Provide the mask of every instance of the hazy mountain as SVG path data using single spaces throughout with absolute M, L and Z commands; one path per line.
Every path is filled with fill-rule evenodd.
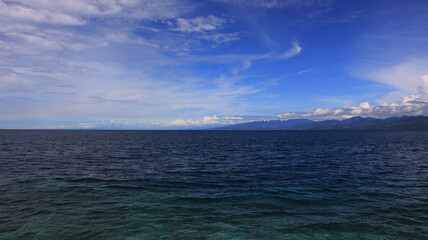
M 404 116 L 400 117 L 394 117 L 383 119 L 357 117 L 341 120 L 336 120 L 314 121 L 306 119 L 295 119 L 283 121 L 281 120 L 259 121 L 237 124 L 216 128 L 216 130 L 404 130 L 408 129 L 411 130 L 424 129 L 428 130 L 428 117 L 424 116 Z
M 290 119 L 292 120 L 281 121 L 281 120 L 259 121 L 250 122 L 238 124 L 231 125 L 218 128 L 216 129 L 221 130 L 274 130 L 293 129 L 299 126 L 305 126 L 314 123 L 313 121 L 306 119 Z

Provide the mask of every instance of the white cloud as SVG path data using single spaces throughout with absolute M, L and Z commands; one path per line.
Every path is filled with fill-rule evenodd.
M 367 102 L 360 103 L 359 106 L 340 108 L 319 108 L 312 112 L 302 113 L 286 113 L 277 115 L 282 119 L 299 118 L 306 118 L 318 120 L 331 119 L 342 119 L 356 116 L 369 117 L 382 118 L 407 115 L 413 116 L 418 115 L 428 115 L 428 75 L 418 77 L 421 83 L 417 88 L 417 93 L 404 97 L 400 103 L 391 103 L 393 104 L 384 103 L 380 105 L 371 105 Z
M 222 119 L 227 120 L 244 120 L 244 117 L 240 116 L 225 116 L 223 117 L 222 118 Z
M 206 116 L 203 118 L 198 120 L 188 119 L 183 119 L 179 118 L 175 120 L 167 122 L 163 121 L 145 122 L 140 121 L 136 120 L 132 121 L 117 120 L 94 122 L 83 122 L 75 124 L 59 125 L 49 125 L 29 126 L 23 128 L 34 129 L 160 129 L 191 128 L 198 128 L 209 127 L 222 126 L 232 124 L 247 122 L 253 120 L 257 120 L 272 119 L 272 117 L 254 116 L 221 116 L 214 115 L 210 116 Z
M 147 0 L 143 1 L 137 1 L 138 3 L 135 7 L 127 9 L 124 13 L 129 15 L 134 18 L 140 19 L 155 20 L 162 20 L 173 19 L 181 16 L 185 13 L 189 12 L 194 9 L 194 5 L 189 3 L 187 0 L 161 0 L 163 1 L 155 0 Z
M 197 120 L 187 119 L 189 120 L 178 119 L 174 121 L 168 122 L 163 122 L 151 123 L 161 127 L 171 127 L 175 126 L 186 127 L 191 127 L 214 126 L 221 126 L 233 124 L 243 123 L 252 121 L 269 120 L 275 119 L 275 116 L 220 116 L 215 115 L 211 116 L 205 116 L 204 118 Z
M 419 86 L 418 86 L 417 90 L 417 94 L 420 98 L 424 100 L 428 100 L 428 75 L 426 75 L 422 77 L 422 79 L 423 83 Z
M 302 49 L 297 41 L 292 43 L 292 47 L 285 52 L 286 53 L 280 54 L 276 53 L 254 54 L 236 54 L 214 55 L 207 56 L 203 55 L 186 55 L 179 58 L 179 61 L 174 61 L 168 62 L 169 65 L 174 64 L 187 64 L 193 62 L 207 62 L 219 64 L 224 64 L 229 63 L 236 64 L 236 63 L 245 65 L 240 70 L 246 69 L 252 66 L 252 62 L 257 61 L 263 60 L 270 61 L 282 61 L 293 57 L 297 55 L 302 52 Z
M 85 21 L 77 17 L 72 16 L 64 13 L 51 11 L 46 9 L 37 9 L 29 7 L 19 4 L 10 4 L 0 1 L 0 21 L 21 21 L 58 24 L 69 25 L 81 25 L 85 24 Z M 31 1 L 27 1 L 30 3 L 35 3 Z
M 377 82 L 388 85 L 392 87 L 401 92 L 402 96 L 410 94 L 414 92 L 415 88 L 423 84 L 423 80 L 420 76 L 428 75 L 428 61 L 424 59 L 412 59 L 401 63 L 373 70 L 365 70 L 363 74 L 356 74 L 371 80 L 372 81 Z M 358 72 L 362 71 L 359 68 Z
M 200 16 L 195 18 L 187 19 L 181 18 L 177 18 L 175 24 L 175 28 L 173 28 L 173 30 L 183 32 L 197 32 L 212 31 L 217 29 L 223 25 L 226 21 L 225 19 L 219 18 L 212 15 L 208 15 L 210 16 L 204 17 Z
M 206 40 L 214 42 L 218 44 L 230 42 L 239 40 L 239 34 L 237 33 L 214 33 L 216 34 L 200 36 L 202 37 L 201 38 Z
M 31 20 L 58 23 L 69 23 L 73 24 L 77 23 L 81 24 L 83 18 L 94 16 L 109 17 L 120 15 L 120 17 L 141 19 L 156 20 L 169 19 L 179 17 L 182 13 L 190 11 L 193 7 L 185 1 L 175 0 L 165 0 L 161 1 L 153 0 L 146 0 L 142 1 L 132 0 L 98 0 L 100 1 L 86 0 L 60 1 L 56 0 L 15 0 L 10 2 L 2 1 L 3 5 L 9 8 L 10 12 L 10 16 Z
M 98 126 L 97 124 L 89 123 L 80 123 L 76 125 L 61 125 L 58 127 L 50 127 L 50 128 L 67 129 L 92 129 L 97 127 Z M 44 129 L 47 127 L 38 127 Z
M 292 113 L 286 112 L 288 113 L 282 113 L 277 115 L 278 117 L 279 118 L 284 119 L 288 119 L 293 117 L 297 114 L 296 113 Z
M 129 41 L 152 47 L 158 47 L 156 43 L 143 39 L 132 39 L 135 37 L 130 30 L 136 24 L 135 20 L 140 19 L 153 21 L 175 19 L 193 9 L 192 4 L 187 4 L 186 0 L 167 0 L 163 1 L 149 0 L 140 1 L 134 0 L 100 0 L 96 1 L 88 0 L 59 1 L 55 0 L 14 0 L 10 1 L 0 0 L 0 34 L 2 33 L 9 38 L 2 38 L 0 49 L 6 49 L 14 54 L 18 51 L 29 54 L 41 47 L 44 51 L 49 48 L 59 50 L 66 49 L 79 51 L 85 49 L 109 45 L 101 36 L 105 32 L 111 35 L 116 34 L 116 38 L 111 37 L 106 39 L 112 41 Z M 25 44 L 16 41 L 17 37 L 24 40 Z M 78 27 L 86 28 L 83 34 Z M 115 28 L 114 33 L 108 28 Z
M 7 103 L 0 100 L 1 120 L 12 120 L 24 117 L 36 119 L 57 120 L 66 119 L 73 121 L 83 118 L 95 121 L 102 120 L 128 120 L 133 122 L 140 120 L 147 122 L 165 120 L 176 117 L 176 113 L 182 109 L 198 109 L 193 116 L 206 112 L 240 112 L 241 104 L 237 99 L 247 94 L 256 93 L 258 89 L 252 86 L 242 86 L 235 83 L 219 85 L 205 85 L 208 80 L 188 81 L 174 81 L 177 76 L 157 78 L 145 73 L 142 68 L 137 75 L 131 74 L 125 69 L 116 66 L 87 61 L 67 61 L 49 69 L 33 67 L 15 67 L 12 72 L 0 69 L 1 73 L 0 80 L 0 99 L 8 99 Z M 206 124 L 216 122 L 216 116 L 212 116 L 201 121 Z M 174 125 L 181 125 L 184 120 L 188 124 L 195 124 L 182 117 L 183 121 L 177 121 Z M 14 101 L 14 105 L 9 104 Z
M 302 47 L 300 46 L 298 41 L 294 41 L 292 44 L 292 46 L 288 51 L 281 55 L 275 57 L 276 59 L 281 60 L 287 59 L 297 55 L 302 52 Z
M 5 35 L 11 38 L 25 41 L 25 44 L 27 44 L 33 47 L 38 49 L 49 50 L 61 50 L 62 48 L 61 44 L 59 42 L 49 38 L 50 37 L 38 36 L 33 34 L 29 34 L 16 32 L 9 32 L 5 34 Z
M 199 42 L 213 44 L 225 43 L 239 40 L 239 33 L 221 33 L 216 31 L 223 28 L 228 20 L 210 15 L 205 17 L 183 18 L 192 6 L 177 0 L 158 1 L 154 0 L 77 0 L 69 1 L 47 0 L 0 0 L 0 98 L 29 100 L 19 102 L 21 108 L 0 103 L 0 109 L 4 118 L 15 119 L 21 116 L 26 117 L 66 118 L 121 119 L 156 121 L 160 119 L 173 120 L 171 112 L 192 108 L 204 110 L 193 115 L 184 115 L 168 124 L 172 126 L 200 126 L 214 124 L 231 124 L 253 120 L 274 119 L 274 116 L 251 117 L 247 116 L 219 116 L 227 113 L 240 114 L 245 101 L 236 99 L 265 90 L 263 86 L 240 82 L 237 69 L 234 77 L 221 76 L 216 79 L 202 79 L 192 82 L 184 82 L 178 79 L 190 76 L 187 72 L 174 66 L 198 62 L 207 62 L 215 64 L 234 64 L 240 66 L 239 70 L 249 69 L 257 61 L 281 61 L 295 56 L 303 52 L 299 41 L 292 42 L 291 48 L 285 51 L 260 54 L 231 54 L 207 55 L 191 55 L 178 48 L 192 48 L 192 43 Z M 370 76 L 380 82 L 396 87 L 400 96 L 411 92 L 416 86 L 420 86 L 418 92 L 405 98 L 402 103 L 393 105 L 371 106 L 368 102 L 356 107 L 329 109 L 318 109 L 311 113 L 279 113 L 280 118 L 297 118 L 306 115 L 312 118 L 334 117 L 343 118 L 359 114 L 367 116 L 389 116 L 403 113 L 414 114 L 424 112 L 427 84 L 420 76 L 426 74 L 426 61 L 416 60 L 407 64 L 402 64 L 374 72 Z M 268 8 L 311 5 L 316 1 L 286 1 L 231 1 L 235 4 L 250 4 Z M 151 32 L 151 39 L 132 33 L 139 24 L 148 24 L 143 28 Z M 116 59 L 127 59 L 135 68 L 122 68 Z M 165 31 L 167 21 L 172 24 L 169 31 Z M 198 119 L 208 113 L 219 114 Z M 193 39 L 179 37 L 193 35 Z M 158 29 L 151 27 L 164 26 Z
M 95 15 L 113 13 L 117 12 L 121 10 L 123 5 L 120 1 L 96 1 L 80 0 L 66 1 L 44 0 L 34 0 L 30 1 L 24 0 L 15 0 L 14 2 L 24 6 L 39 10 L 47 10 L 51 11 L 62 12 L 71 14 L 73 13 L 91 15 Z
M 368 102 L 365 102 L 361 103 L 359 107 L 363 109 L 370 109 L 371 107 L 369 103 Z
M 314 71 L 316 69 L 305 69 L 307 70 L 302 70 L 297 73 L 296 74 L 296 75 L 300 75 L 305 73 Z
M 151 124 L 156 125 L 162 127 L 185 127 L 198 126 L 213 125 L 218 124 L 222 122 L 222 118 L 217 117 L 217 115 L 212 115 L 214 116 L 205 116 L 203 119 L 199 120 L 195 120 L 189 119 L 185 120 L 181 119 L 177 119 L 173 121 L 169 122 L 161 122 L 153 123 Z
M 397 103 L 389 104 L 385 103 L 381 105 L 370 105 L 369 102 L 361 102 L 358 106 L 339 108 L 318 108 L 311 112 L 290 112 L 278 114 L 277 116 L 217 116 L 219 115 L 206 116 L 201 119 L 196 119 L 188 118 L 187 120 L 182 118 L 167 122 L 163 121 L 143 122 L 141 120 L 127 121 L 115 121 L 96 123 L 82 123 L 75 125 L 67 125 L 59 126 L 59 128 L 86 128 L 141 129 L 184 128 L 194 128 L 221 126 L 256 121 L 264 121 L 278 119 L 286 120 L 289 119 L 302 119 L 304 118 L 314 120 L 341 119 L 345 119 L 357 116 L 366 117 L 383 118 L 407 115 L 411 116 L 422 115 L 428 115 L 428 76 L 421 76 L 423 84 L 417 88 L 417 93 L 404 97 L 401 103 Z M 125 90 L 108 92 L 104 97 L 98 100 L 111 102 L 112 105 L 117 101 L 126 101 L 133 100 L 142 101 L 138 97 L 138 92 L 133 92 L 132 88 Z M 58 128 L 55 126 L 50 127 L 42 126 L 39 128 Z M 67 112 L 73 111 L 73 108 L 67 108 Z M 176 95 L 176 100 L 181 98 Z M 24 82 L 21 84 L 28 84 L 32 84 Z M 3 84 L 8 84 L 4 80 Z M 201 94 L 199 99 L 203 99 Z M 158 96 L 158 100 L 163 99 Z M 128 114 L 127 119 L 131 118 Z M 119 106 L 123 108 L 124 104 Z
M 317 108 L 313 113 L 306 114 L 308 115 L 306 116 L 324 116 L 329 113 L 330 113 L 330 109 Z
M 212 115 L 214 116 L 205 116 L 203 119 L 203 124 L 207 125 L 208 124 L 214 124 L 218 123 L 219 117 L 218 119 L 217 115 Z
M 174 127 L 181 126 L 198 126 L 202 125 L 201 123 L 197 121 L 194 121 L 191 119 L 186 120 L 178 119 L 177 120 L 170 122 L 166 124 L 160 124 L 160 126 L 165 127 L 176 126 Z

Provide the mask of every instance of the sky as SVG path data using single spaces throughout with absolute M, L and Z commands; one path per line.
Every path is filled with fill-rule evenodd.
M 0 0 L 0 128 L 54 128 L 159 129 L 203 128 L 259 120 L 308 118 L 314 120 L 343 119 L 355 116 L 383 118 L 406 115 L 428 115 L 428 0 L 372 0 L 211 0 L 202 1 L 178 0 Z

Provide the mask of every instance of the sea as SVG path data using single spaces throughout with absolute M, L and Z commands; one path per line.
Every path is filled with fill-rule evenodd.
M 365 239 L 369 240 L 428 239 L 428 131 L 187 131 L 22 130 L 0 130 L 0 239 L 226 239 L 295 239 L 310 240 Z

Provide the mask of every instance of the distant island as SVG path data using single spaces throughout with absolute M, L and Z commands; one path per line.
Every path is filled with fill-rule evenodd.
M 379 119 L 368 117 L 354 117 L 342 120 L 333 120 L 315 121 L 307 119 L 274 120 L 266 121 L 257 121 L 238 124 L 215 128 L 215 130 L 428 130 L 428 116 L 403 116 L 401 117 L 392 117 L 384 119 Z

